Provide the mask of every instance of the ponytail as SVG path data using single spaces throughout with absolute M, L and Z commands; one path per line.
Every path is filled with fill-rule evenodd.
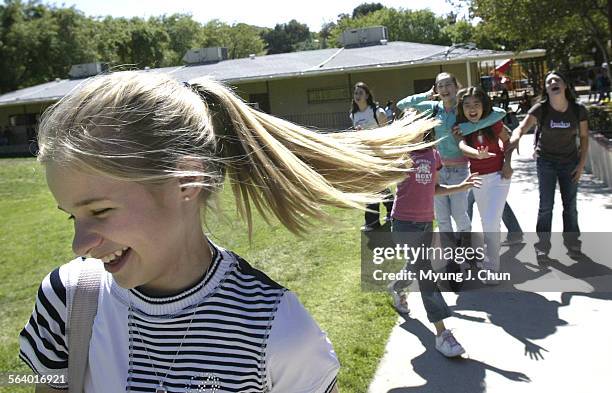
M 219 83 L 209 80 L 202 80 L 191 85 L 200 94 L 210 110 L 222 160 L 226 162 L 226 171 L 233 189 L 238 211 L 251 227 L 251 201 L 265 219 L 270 211 L 292 232 L 299 233 L 305 230 L 310 218 L 321 219 L 325 215 L 320 205 L 361 208 L 364 203 L 383 199 L 378 193 L 389 185 L 404 179 L 406 170 L 411 164 L 408 152 L 424 147 L 413 142 L 433 125 L 429 120 L 409 118 L 380 129 L 375 133 L 365 131 L 322 134 L 256 110 L 246 104 L 232 92 Z
M 187 87 L 167 75 L 136 72 L 119 72 L 92 78 L 59 101 L 44 114 L 39 129 L 39 162 L 59 161 L 73 164 L 81 170 L 90 171 L 117 179 L 145 183 L 159 183 L 174 178 L 182 179 L 182 186 L 201 187 L 201 202 L 208 203 L 210 194 L 221 188 L 228 176 L 233 191 L 238 212 L 252 230 L 252 205 L 267 221 L 271 214 L 293 233 L 303 233 L 311 220 L 325 217 L 322 205 L 362 208 L 364 203 L 383 200 L 379 192 L 391 184 L 402 180 L 411 164 L 410 152 L 431 145 L 419 142 L 423 133 L 436 125 L 435 121 L 417 117 L 404 118 L 374 132 L 363 131 L 323 134 L 258 111 L 249 106 L 223 84 L 207 79 L 199 79 Z M 178 164 L 184 159 L 202 164 L 185 168 Z

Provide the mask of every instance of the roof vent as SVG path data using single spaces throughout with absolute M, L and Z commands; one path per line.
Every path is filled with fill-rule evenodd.
M 97 75 L 101 73 L 106 72 L 109 68 L 107 63 L 96 62 L 94 63 L 89 63 L 73 65 L 72 66 L 69 72 L 69 77 L 73 79 L 77 79 L 84 78 Z
M 383 26 L 373 26 L 364 28 L 347 30 L 342 33 L 341 42 L 345 48 L 386 44 L 388 39 L 387 28 Z
M 207 48 L 198 48 L 189 50 L 184 56 L 182 60 L 188 64 L 197 64 L 217 62 L 228 59 L 228 52 L 227 48 L 223 47 L 209 47 Z

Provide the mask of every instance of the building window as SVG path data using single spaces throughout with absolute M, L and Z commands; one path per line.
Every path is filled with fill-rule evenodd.
M 35 113 L 26 113 L 24 114 L 17 114 L 9 116 L 9 124 L 12 126 L 36 126 L 38 119 L 38 115 Z
M 413 90 L 415 94 L 422 93 L 429 91 L 434 84 L 435 82 L 435 78 L 430 78 L 432 79 L 424 79 L 414 80 L 414 90 Z
M 348 87 L 344 86 L 344 87 L 321 88 L 319 89 L 307 89 L 308 101 L 309 104 L 317 104 L 333 102 L 345 102 L 351 99 Z
M 261 93 L 259 94 L 249 94 L 249 103 L 256 109 L 262 111 L 266 113 L 270 113 L 270 108 L 269 93 Z

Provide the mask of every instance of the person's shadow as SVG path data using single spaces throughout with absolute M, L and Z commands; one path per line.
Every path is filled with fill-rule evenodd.
M 455 393 L 486 393 L 485 376 L 487 371 L 495 372 L 511 381 L 522 382 L 530 382 L 529 377 L 523 373 L 501 369 L 477 360 L 463 358 L 447 359 L 435 349 L 435 336 L 420 320 L 408 318 L 400 327 L 417 337 L 425 348 L 425 352 L 411 360 L 413 371 L 427 381 L 425 385 L 409 387 L 399 387 L 391 389 L 387 393 L 437 393 L 451 391 Z
M 511 278 L 509 281 L 501 281 L 497 287 L 489 288 L 484 289 L 488 291 L 515 291 L 515 285 L 530 282 L 535 282 L 551 271 L 550 267 L 541 265 L 523 260 L 521 252 L 528 246 L 524 244 L 511 245 L 500 257 L 501 272 L 509 273 Z M 477 280 L 473 280 L 465 283 L 462 289 L 462 292 L 474 290 L 483 290 L 483 285 Z M 476 276 L 478 269 L 470 266 L 473 276 Z
M 488 318 L 491 323 L 501 328 L 508 334 L 524 345 L 524 354 L 534 360 L 544 359 L 544 353 L 549 350 L 530 341 L 548 337 L 556 332 L 557 327 L 567 325 L 566 321 L 559 319 L 558 310 L 561 304 L 555 301 L 550 301 L 537 293 L 516 290 L 500 292 L 463 292 L 458 296 L 456 305 L 450 308 L 454 311 L 453 316 L 472 321 L 485 323 L 484 319 L 466 316 L 456 311 L 480 311 L 488 314 Z
M 605 265 L 596 262 L 587 255 L 582 253 L 570 258 L 576 262 L 569 267 L 554 260 L 549 262 L 550 267 L 560 271 L 574 278 L 578 278 L 592 287 L 591 292 L 573 291 L 562 292 L 561 301 L 561 306 L 569 306 L 573 296 L 580 296 L 603 300 L 612 300 L 612 269 Z
M 557 243 L 553 248 L 566 251 L 569 258 L 563 258 L 564 262 L 554 258 L 546 257 L 539 262 L 540 268 L 555 272 L 559 272 L 575 280 L 566 280 L 562 276 L 555 285 L 555 291 L 563 291 L 561 299 L 561 306 L 568 306 L 573 296 L 580 296 L 604 300 L 612 300 L 612 265 L 610 261 L 608 247 L 612 239 L 609 233 L 585 233 L 580 235 L 588 240 L 588 244 L 583 246 L 582 251 L 574 252 L 565 245 L 561 245 L 561 240 L 558 235 Z M 589 285 L 591 289 L 586 291 L 580 282 Z M 573 263 L 568 263 L 568 259 Z

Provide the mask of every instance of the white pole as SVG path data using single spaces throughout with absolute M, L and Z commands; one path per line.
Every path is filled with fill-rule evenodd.
M 472 80 L 471 71 L 470 62 L 468 61 L 466 62 L 467 76 L 467 80 L 468 86 L 471 86 L 472 84 Z

